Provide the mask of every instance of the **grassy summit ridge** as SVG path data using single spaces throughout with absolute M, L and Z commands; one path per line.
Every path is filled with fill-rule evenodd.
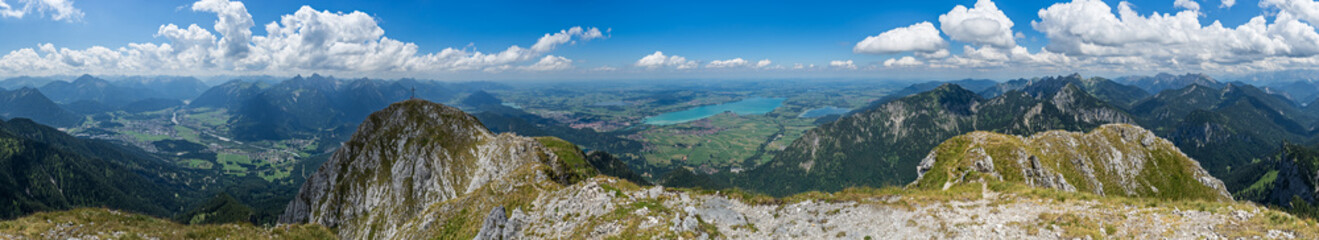
M 275 227 L 258 227 L 247 224 L 221 224 L 185 225 L 164 219 L 112 210 L 93 208 L 80 208 L 71 210 L 39 213 L 8 221 L 0 221 L 0 239 L 330 239 L 334 238 L 333 233 L 321 225 L 283 225 Z
M 1023 183 L 1030 186 L 1092 193 L 1103 195 L 1181 200 L 1231 201 L 1232 199 L 1221 182 L 1208 174 L 1198 163 L 1181 152 L 1171 143 L 1142 128 L 1126 124 L 1107 124 L 1087 133 L 1051 131 L 1023 137 L 986 132 L 974 132 L 949 139 L 934 149 L 922 162 L 918 169 L 923 173 L 910 187 L 922 189 L 944 189 L 957 184 L 980 181 Z

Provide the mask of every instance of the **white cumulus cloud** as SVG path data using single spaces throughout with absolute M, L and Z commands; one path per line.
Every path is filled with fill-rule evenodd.
M 693 60 L 688 60 L 684 57 L 673 55 L 675 56 L 666 56 L 660 51 L 656 51 L 655 53 L 646 56 L 640 59 L 634 64 L 635 66 L 653 70 L 666 67 L 672 67 L 676 69 L 691 69 L 697 67 L 698 63 Z
M 1096 58 L 1098 62 L 1124 64 L 1147 64 L 1180 67 L 1192 66 L 1213 67 L 1258 61 L 1270 61 L 1280 57 L 1312 57 L 1319 53 L 1319 37 L 1314 27 L 1298 20 L 1298 15 L 1284 6 L 1271 23 L 1265 16 L 1256 16 L 1246 23 L 1236 27 L 1226 27 L 1218 21 L 1205 25 L 1200 22 L 1197 12 L 1188 10 L 1173 14 L 1154 14 L 1143 16 L 1133 10 L 1127 2 L 1118 3 L 1118 14 L 1114 15 L 1108 5 L 1098 0 L 1074 0 L 1073 2 L 1056 4 L 1039 12 L 1040 22 L 1032 22 L 1032 27 L 1048 36 L 1049 42 L 1046 49 L 1081 58 Z M 1270 0 L 1265 0 L 1261 5 L 1268 5 Z
M 762 68 L 767 66 L 771 64 L 771 60 L 765 59 L 755 62 L 748 61 L 741 58 L 736 58 L 734 59 L 722 60 L 718 60 L 712 61 L 705 66 L 707 68 Z
M 1014 23 L 990 0 L 978 0 L 974 7 L 969 9 L 959 4 L 949 12 L 939 17 L 941 30 L 953 40 L 980 45 L 990 45 L 1002 48 L 1009 48 L 1016 45 L 1012 29 Z
M 1236 0 L 1221 0 L 1221 3 L 1220 8 L 1229 8 L 1235 5 L 1236 4 Z
M 843 69 L 847 69 L 852 70 L 857 69 L 857 67 L 854 63 L 853 60 L 834 60 L 829 63 L 831 67 Z
M 1027 49 L 1007 40 L 1014 39 L 1014 33 L 987 23 L 971 29 L 987 33 L 978 35 L 964 34 L 954 24 L 981 9 L 990 9 L 986 15 L 997 16 L 1000 12 L 987 0 L 982 0 L 970 9 L 958 6 L 940 18 L 944 33 L 954 41 L 969 43 L 957 55 L 946 51 L 928 52 L 912 51 L 913 55 L 885 60 L 883 66 L 973 69 L 1029 69 L 1033 71 L 1148 72 L 1162 71 L 1243 72 L 1315 67 L 1319 60 L 1319 33 L 1314 25 L 1319 19 L 1319 2 L 1311 0 L 1262 0 L 1259 6 L 1269 12 L 1252 18 L 1247 22 L 1236 26 L 1226 26 L 1220 22 L 1202 22 L 1199 1 L 1175 1 L 1174 5 L 1184 10 L 1173 13 L 1138 13 L 1128 1 L 1110 5 L 1100 0 L 1076 0 L 1054 4 L 1038 11 L 1039 20 L 1030 22 L 1031 27 L 1044 35 L 1049 44 L 1039 49 Z M 1002 26 L 1010 26 L 1011 22 L 1005 17 L 995 22 Z M 979 17 L 992 20 L 998 17 Z M 1228 6 L 1236 2 L 1223 2 Z
M 216 13 L 218 18 L 213 27 L 223 36 L 219 42 L 220 50 L 223 56 L 231 58 L 244 58 L 249 51 L 249 46 L 252 35 L 251 29 L 254 25 L 254 21 L 242 2 L 223 0 L 201 0 L 193 4 L 191 8 L 194 11 L 198 11 Z
M 925 63 L 910 56 L 904 56 L 904 57 L 896 59 L 891 58 L 883 62 L 884 67 L 904 67 L 919 66 Z
M 712 61 L 706 65 L 706 68 L 726 68 L 743 67 L 747 66 L 751 63 L 741 58 L 736 58 L 734 59 L 722 60 L 718 60 Z
M 551 55 L 547 55 L 537 62 L 531 65 L 527 66 L 519 67 L 519 69 L 533 71 L 552 71 L 573 69 L 572 60 L 564 57 Z
M 1282 11 L 1295 16 L 1306 21 L 1310 24 L 1319 24 L 1319 1 L 1309 0 L 1261 0 L 1259 4 L 1262 7 L 1269 7 L 1276 8 Z
M 885 67 L 922 67 L 934 69 L 1007 69 L 1035 71 L 1143 72 L 1166 71 L 1243 72 L 1315 67 L 1319 60 L 1319 34 L 1314 24 L 1319 22 L 1319 2 L 1312 0 L 1263 0 L 1258 4 L 1267 12 L 1236 26 L 1227 26 L 1218 21 L 1202 22 L 1201 3 L 1193 0 L 1174 0 L 1174 5 L 1181 10 L 1173 13 L 1139 13 L 1126 1 L 1111 5 L 1101 0 L 1075 0 L 1054 4 L 1038 11 L 1039 20 L 1030 22 L 1031 27 L 1044 35 L 1048 45 L 1039 49 L 1028 49 L 1013 42 L 1022 35 L 1011 31 L 1012 22 L 990 0 L 980 0 L 971 8 L 957 6 L 939 18 L 942 31 L 935 31 L 931 25 L 921 24 L 892 30 L 858 43 L 855 52 L 884 54 L 910 52 L 910 56 L 890 58 L 882 63 Z M 906 46 L 883 45 L 881 39 L 911 39 L 912 32 L 923 32 L 922 36 L 948 35 L 951 41 L 968 43 L 955 55 L 944 47 L 912 47 L 911 44 L 931 41 L 905 41 Z M 1236 1 L 1222 1 L 1223 7 L 1233 6 Z M 834 61 L 831 66 L 847 66 L 843 61 Z
M 73 0 L 19 0 L 14 5 L 5 0 L 0 0 L 0 17 L 9 18 L 22 18 L 29 14 L 34 13 L 47 15 L 52 19 L 58 21 L 76 22 L 81 21 L 85 14 L 79 9 L 73 6 Z
M 527 48 L 514 45 L 498 52 L 483 52 L 462 48 L 448 48 L 432 53 L 419 53 L 417 44 L 389 38 L 374 17 L 360 11 L 346 12 L 321 11 L 305 5 L 296 11 L 264 25 L 267 35 L 254 35 L 251 30 L 255 25 L 243 2 L 222 0 L 201 0 L 192 5 L 192 11 L 215 13 L 217 17 L 212 31 L 192 23 L 185 28 L 174 24 L 161 25 L 155 36 L 168 41 L 164 43 L 131 43 L 121 47 L 96 46 L 84 49 L 57 48 L 51 44 L 41 44 L 34 48 L 25 48 L 12 51 L 0 58 L 0 73 L 11 75 L 37 75 L 66 74 L 72 72 L 99 74 L 284 74 L 292 72 L 316 72 L 365 74 L 383 72 L 426 73 L 461 71 L 500 72 L 524 63 L 536 62 L 518 69 L 543 71 L 571 69 L 571 60 L 561 56 L 547 55 L 558 47 L 594 39 L 607 38 L 606 32 L 595 28 L 575 27 L 545 34 Z M 5 10 L 15 9 L 1 6 Z
M 887 31 L 875 36 L 868 37 L 856 44 L 852 50 L 856 53 L 879 54 L 887 54 L 912 51 L 917 52 L 936 52 L 946 48 L 947 43 L 939 34 L 939 30 L 934 27 L 932 23 L 928 22 L 921 22 L 910 26 L 897 28 Z
M 1174 3 L 1174 7 L 1186 9 L 1192 11 L 1199 11 L 1200 9 L 1200 4 L 1194 0 L 1175 0 Z

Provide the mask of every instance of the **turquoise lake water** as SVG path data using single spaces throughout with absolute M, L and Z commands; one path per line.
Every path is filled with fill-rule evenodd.
M 820 117 L 833 114 L 846 114 L 852 110 L 845 108 L 840 108 L 831 106 L 827 106 L 829 107 L 817 108 L 808 110 L 802 113 L 799 117 L 804 118 L 813 118 Z
M 654 125 L 668 125 L 681 123 L 703 119 L 712 116 L 725 112 L 730 111 L 740 115 L 764 114 L 772 111 L 783 103 L 786 98 L 767 98 L 758 97 L 754 98 L 750 98 L 739 101 L 715 105 L 702 106 L 682 111 L 666 113 L 646 118 L 643 123 Z

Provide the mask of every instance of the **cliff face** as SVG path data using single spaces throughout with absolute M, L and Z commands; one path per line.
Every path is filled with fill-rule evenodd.
M 344 239 L 404 238 L 399 229 L 415 228 L 421 214 L 443 206 L 439 203 L 461 197 L 491 184 L 523 180 L 567 183 L 572 173 L 553 151 L 534 139 L 507 134 L 493 135 L 474 118 L 458 109 L 421 100 L 409 100 L 393 104 L 371 115 L 359 127 L 356 133 L 313 176 L 309 177 L 279 220 L 283 223 L 318 223 L 333 229 Z M 487 189 L 491 193 L 511 192 L 511 188 Z
M 1003 181 L 1021 183 L 1030 186 L 1126 197 L 1148 197 L 1166 199 L 1196 199 L 1226 201 L 1233 200 L 1222 182 L 1208 174 L 1197 161 L 1186 156 L 1171 143 L 1142 128 L 1125 124 L 1108 124 L 1087 133 L 1056 131 L 1043 132 L 1027 138 L 987 132 L 976 132 L 952 138 L 935 148 L 918 166 L 919 178 L 908 187 L 924 189 L 945 189 L 958 184 L 976 181 Z

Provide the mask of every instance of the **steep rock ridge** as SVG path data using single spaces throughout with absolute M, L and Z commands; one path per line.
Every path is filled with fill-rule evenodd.
M 1052 96 L 1065 89 L 1065 85 L 1072 85 L 1086 92 L 1093 97 L 1105 102 L 1110 103 L 1120 108 L 1124 108 L 1128 106 L 1132 103 L 1147 97 L 1149 93 L 1136 87 L 1125 85 L 1106 79 L 1097 77 L 1085 78 L 1078 74 L 1073 74 L 1066 76 L 1047 77 L 1040 79 L 1022 87 L 1020 90 L 1037 97 L 1043 97 Z
M 435 208 L 447 207 L 441 203 L 468 195 L 491 184 L 519 179 L 541 179 L 566 184 L 568 179 L 579 179 L 583 177 L 570 177 L 573 171 L 554 152 L 534 139 L 507 134 L 496 135 L 489 132 L 474 118 L 458 109 L 421 100 L 407 100 L 392 105 L 371 115 L 359 126 L 358 130 L 303 186 L 280 219 L 282 223 L 319 223 L 337 231 L 341 238 L 352 239 L 406 238 L 408 233 L 399 230 L 418 228 L 418 222 L 430 222 L 419 217 Z M 510 188 L 484 188 L 492 192 L 507 192 Z M 422 224 L 422 230 L 433 226 Z M 517 179 L 511 175 L 526 176 Z
M 1165 199 L 1197 199 L 1223 201 L 1232 201 L 1232 197 L 1221 182 L 1202 169 L 1197 161 L 1186 156 L 1171 143 L 1142 128 L 1126 124 L 1107 124 L 1087 133 L 1050 131 L 1024 137 L 984 132 L 975 132 L 952 138 L 930 152 L 917 169 L 921 176 L 909 186 L 922 189 L 946 189 L 957 184 L 978 181 L 1003 181 L 1023 183 L 1029 186 L 1130 197 L 1151 197 Z
M 853 186 L 894 186 L 908 183 L 916 178 L 916 173 L 911 171 L 930 150 L 947 138 L 975 131 L 989 131 L 1025 135 L 1051 130 L 1085 131 L 1107 123 L 1134 123 L 1133 119 L 1120 109 L 1097 98 L 1078 86 L 1079 76 L 1041 79 L 1022 91 L 1010 91 L 991 99 L 985 99 L 956 85 L 944 85 L 930 91 L 895 100 L 866 111 L 856 113 L 808 131 L 767 163 L 748 172 L 746 178 L 737 184 L 743 187 L 779 196 L 815 190 L 834 191 Z

